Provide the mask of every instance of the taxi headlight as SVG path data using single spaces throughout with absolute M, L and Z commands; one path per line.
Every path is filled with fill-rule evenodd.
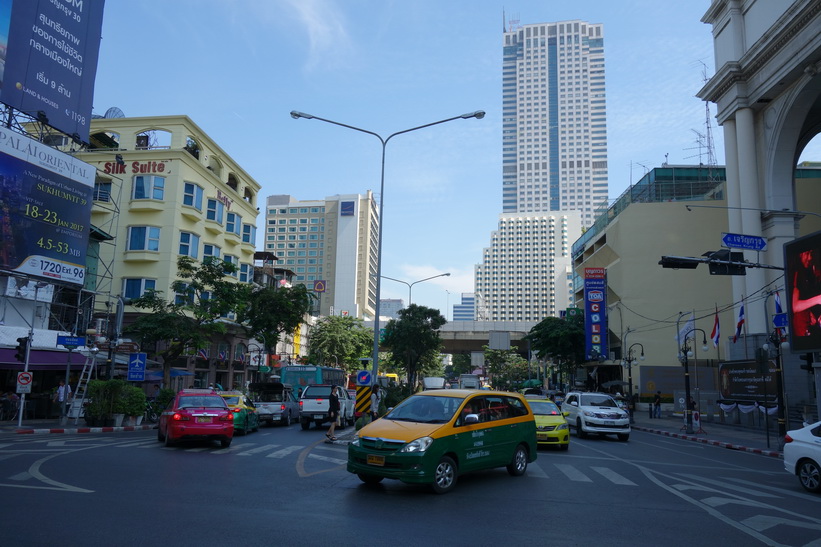
M 567 423 L 563 423 L 563 424 L 558 425 L 556 429 L 559 430 L 566 430 L 568 429 L 568 425 Z
M 415 440 L 408 443 L 401 448 L 399 452 L 404 453 L 418 453 L 425 452 L 430 446 L 433 442 L 434 439 L 426 436 Z
M 357 436 L 353 438 L 353 439 L 350 443 L 350 445 L 355 446 L 360 446 L 360 437 Z

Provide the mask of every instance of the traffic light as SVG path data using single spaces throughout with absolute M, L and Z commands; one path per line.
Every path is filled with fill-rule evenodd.
M 722 263 L 716 263 L 712 261 L 708 263 L 709 271 L 711 275 L 746 275 L 746 267 L 743 265 L 744 261 L 744 256 L 742 252 L 731 252 L 725 248 L 719 251 L 704 253 L 709 259 L 724 262 Z M 735 264 L 726 264 L 730 262 Z
M 696 269 L 701 261 L 697 258 L 692 257 L 662 256 L 658 264 L 664 268 L 679 269 Z
M 812 353 L 799 354 L 800 359 L 806 362 L 806 364 L 799 365 L 801 369 L 806 370 L 810 373 L 814 373 L 813 363 L 814 361 L 814 354 Z
M 27 345 L 28 347 L 29 337 L 18 337 L 17 340 L 18 344 L 16 348 L 15 358 L 22 363 L 26 363 Z

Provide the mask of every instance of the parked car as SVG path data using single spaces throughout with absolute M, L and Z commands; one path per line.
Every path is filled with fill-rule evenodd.
M 536 427 L 533 413 L 521 394 L 504 392 L 450 389 L 419 392 L 404 400 L 384 416 L 360 429 L 348 448 L 347 471 L 357 474 L 365 484 L 375 484 L 386 478 L 412 483 L 430 484 L 435 492 L 442 494 L 452 490 L 460 474 L 480 470 L 505 466 L 512 476 L 524 475 L 529 463 L 537 458 Z
M 234 415 L 234 426 L 235 432 L 240 431 L 245 435 L 252 431 L 257 431 L 259 428 L 259 416 L 255 406 L 248 396 L 239 391 L 222 391 L 218 393 L 223 398 Z
M 329 422 L 329 399 L 332 386 L 327 384 L 313 384 L 306 386 L 303 390 L 299 401 L 300 409 L 300 423 L 303 430 L 308 430 L 312 422 L 318 427 L 322 427 L 325 423 Z M 347 391 L 337 386 L 337 394 L 340 406 L 339 421 L 341 428 L 354 424 L 355 399 L 351 399 Z
M 178 441 L 198 438 L 219 440 L 223 448 L 229 447 L 232 441 L 234 430 L 234 414 L 228 407 L 224 399 L 215 391 L 211 389 L 186 389 L 178 392 L 172 401 L 160 416 L 158 428 L 158 441 L 164 441 L 166 446 L 170 446 Z
M 615 433 L 620 441 L 628 441 L 631 430 L 628 413 L 620 408 L 616 402 L 610 395 L 603 393 L 568 392 L 561 407 L 569 427 L 574 428 L 578 437 L 583 439 L 587 434 L 594 433 L 602 435 Z
M 292 386 L 278 382 L 267 382 L 263 383 L 253 383 L 248 386 L 252 395 L 252 399 L 256 408 L 260 424 L 272 425 L 276 422 L 286 426 L 299 419 L 299 403 Z
M 821 492 L 821 421 L 799 429 L 787 432 L 783 449 L 784 466 L 786 471 L 797 476 L 802 486 L 808 491 L 816 493 Z
M 527 401 L 535 417 L 536 425 L 536 436 L 538 445 L 553 446 L 557 446 L 563 450 L 569 449 L 569 429 L 566 420 L 558 406 L 553 402 L 545 398 L 535 398 L 527 397 Z

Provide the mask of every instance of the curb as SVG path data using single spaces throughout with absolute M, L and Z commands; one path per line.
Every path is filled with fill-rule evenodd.
M 684 434 L 674 433 L 668 431 L 642 427 L 633 426 L 632 429 L 645 432 L 667 436 L 714 446 L 766 456 L 782 459 L 783 455 L 781 451 L 747 447 L 745 446 L 721 441 L 706 439 Z
M 92 427 L 33 429 L 17 429 L 11 432 L 14 434 L 69 434 L 92 433 L 106 433 L 126 431 L 142 431 L 154 429 L 157 425 L 143 425 L 139 426 L 105 427 Z

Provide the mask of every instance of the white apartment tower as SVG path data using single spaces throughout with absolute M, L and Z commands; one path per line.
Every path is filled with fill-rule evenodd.
M 608 192 L 607 147 L 603 25 L 574 20 L 561 22 L 511 26 L 504 34 L 503 65 L 503 213 L 523 213 L 578 210 L 581 214 L 582 226 L 590 226 L 595 218 L 595 208 L 606 204 Z
M 294 271 L 293 282 L 306 285 L 317 297 L 319 315 L 339 315 L 356 317 L 361 319 L 374 317 L 375 297 L 376 250 L 379 223 L 377 205 L 372 192 L 364 194 L 333 195 L 320 200 L 297 200 L 289 195 L 274 195 L 267 198 L 265 237 L 265 250 L 272 252 L 277 256 L 276 266 Z
M 536 213 L 530 214 L 502 213 L 499 219 L 499 229 L 491 233 L 491 246 L 483 250 L 483 263 L 475 267 L 476 316 L 477 320 L 502 321 L 539 321 L 549 316 L 558 316 L 560 311 L 566 309 L 573 300 L 571 248 L 580 231 L 580 213 L 576 211 L 554 213 Z

